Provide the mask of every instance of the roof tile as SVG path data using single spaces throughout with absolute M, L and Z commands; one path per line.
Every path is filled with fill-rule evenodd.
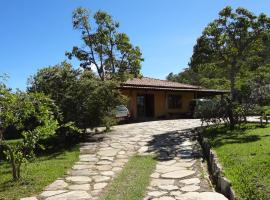
M 186 84 L 175 82 L 163 80 L 161 80 L 153 78 L 145 77 L 141 77 L 143 78 L 135 78 L 127 80 L 126 82 L 121 85 L 124 86 L 145 86 L 152 87 L 171 88 L 175 88 L 198 89 L 203 87 L 197 86 Z

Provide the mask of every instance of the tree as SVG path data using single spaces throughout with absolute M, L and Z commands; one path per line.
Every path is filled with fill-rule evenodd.
M 81 36 L 84 43 L 84 46 L 80 48 L 76 46 L 72 48 L 72 52 L 67 52 L 66 54 L 70 60 L 74 56 L 82 63 L 79 65 L 85 69 L 95 68 L 101 80 L 114 79 L 119 80 L 123 80 L 129 76 L 138 76 L 140 72 L 142 57 L 139 47 L 135 47 L 131 44 L 128 36 L 124 33 L 118 33 L 119 23 L 113 20 L 111 16 L 105 12 L 101 11 L 96 12 L 93 17 L 95 22 L 93 26 L 90 23 L 90 16 L 88 10 L 80 7 L 73 12 L 73 28 L 81 31 Z
M 123 104 L 125 100 L 118 89 L 118 82 L 113 80 L 102 81 L 91 72 L 92 71 L 81 69 L 74 70 L 71 65 L 63 61 L 61 64 L 44 68 L 38 71 L 34 76 L 29 79 L 29 85 L 28 90 L 34 92 L 41 92 L 47 95 L 53 99 L 63 115 L 63 123 L 74 122 L 78 128 L 83 129 L 95 127 L 95 126 L 106 125 L 108 120 L 108 115 L 112 118 L 111 114 L 114 108 L 118 105 Z M 61 137 L 65 137 L 63 132 Z
M 55 103 L 59 108 L 63 116 L 63 123 L 67 123 L 71 121 L 76 122 L 77 113 L 77 107 L 79 99 L 76 98 L 78 89 L 78 82 L 83 70 L 76 69 L 78 70 L 72 68 L 72 65 L 66 62 L 61 63 L 54 66 L 45 67 L 41 69 L 33 76 L 28 79 L 28 91 L 33 92 L 41 92 L 53 99 Z
M 270 19 L 264 14 L 256 16 L 244 8 L 237 8 L 234 12 L 231 7 L 225 7 L 219 14 L 219 18 L 210 23 L 204 30 L 202 34 L 197 41 L 197 43 L 194 47 L 194 52 L 191 59 L 190 68 L 196 71 L 196 68 L 201 65 L 207 66 L 212 65 L 221 72 L 221 74 L 225 76 L 229 82 L 231 93 L 229 112 L 229 116 L 231 127 L 233 128 L 235 123 L 234 112 L 234 106 L 237 101 L 237 78 L 242 77 L 241 75 L 247 70 L 252 70 L 252 67 L 256 68 L 259 64 L 253 65 L 258 61 L 265 62 L 259 54 L 264 52 L 265 48 L 264 42 L 269 40 Z
M 17 91 L 15 94 L 8 90 L 4 84 L 1 84 L 0 89 L 0 106 L 1 110 L 0 115 L 1 120 L 0 127 L 1 132 L 0 137 L 0 145 L 4 147 L 4 152 L 7 158 L 11 163 L 13 178 L 15 180 L 20 178 L 21 164 L 25 162 L 30 158 L 34 156 L 34 150 L 38 142 L 41 138 L 45 138 L 49 136 L 54 134 L 56 129 L 59 127 L 57 121 L 54 116 L 54 112 L 55 106 L 51 100 L 44 95 L 39 93 L 28 93 Z M 12 144 L 6 141 L 2 133 L 5 129 L 11 125 L 15 127 L 19 132 L 22 138 L 16 144 Z

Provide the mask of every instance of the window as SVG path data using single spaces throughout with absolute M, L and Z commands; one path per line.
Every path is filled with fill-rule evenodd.
M 182 107 L 181 97 L 182 99 L 181 95 L 168 95 L 168 108 L 171 109 L 178 109 Z

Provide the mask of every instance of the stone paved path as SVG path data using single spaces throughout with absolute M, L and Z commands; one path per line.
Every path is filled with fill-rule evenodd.
M 201 200 L 205 199 L 221 200 L 226 198 L 219 194 L 212 191 L 207 180 L 203 176 L 202 168 L 200 164 L 200 149 L 190 130 L 187 129 L 196 127 L 200 125 L 200 121 L 195 119 L 187 120 L 169 120 L 148 122 L 115 126 L 112 132 L 108 134 L 98 142 L 89 142 L 81 144 L 79 161 L 75 163 L 72 169 L 63 177 L 58 179 L 47 187 L 41 194 L 33 197 L 23 198 L 23 200 L 81 200 L 98 199 L 102 193 L 113 179 L 122 169 L 127 162 L 129 157 L 135 154 L 154 154 L 158 162 L 155 170 L 151 176 L 151 181 L 146 193 L 144 200 L 172 200 L 176 199 L 191 200 Z

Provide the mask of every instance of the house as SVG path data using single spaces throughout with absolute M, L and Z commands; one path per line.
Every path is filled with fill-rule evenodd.
M 128 107 L 129 110 L 133 119 L 163 118 L 187 116 L 191 110 L 191 104 L 192 100 L 205 97 L 211 97 L 217 95 L 222 95 L 229 92 L 227 91 L 207 89 L 197 86 L 168 81 L 145 77 L 138 78 L 130 79 L 122 84 L 119 88 L 123 94 L 129 98 Z

